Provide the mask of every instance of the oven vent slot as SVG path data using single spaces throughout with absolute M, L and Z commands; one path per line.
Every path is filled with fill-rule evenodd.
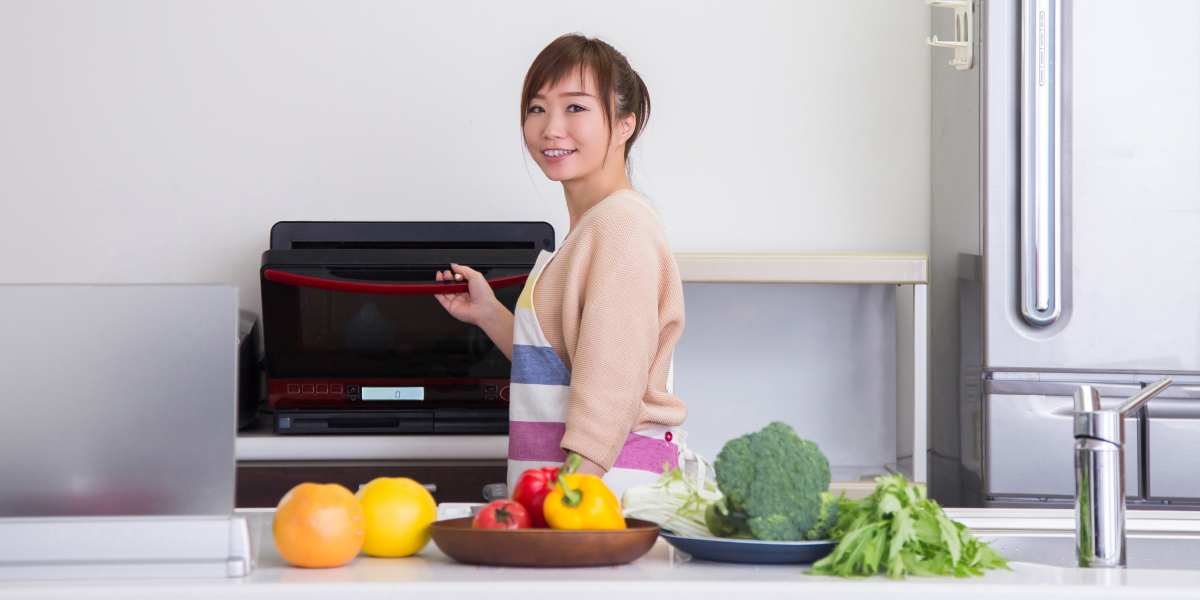
M 392 250 L 467 250 L 510 249 L 519 250 L 536 248 L 532 241 L 306 241 L 296 240 L 291 243 L 291 249 L 347 249 L 358 250 L 369 249 Z

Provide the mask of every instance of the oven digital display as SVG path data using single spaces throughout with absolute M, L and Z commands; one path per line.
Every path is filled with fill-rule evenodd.
M 361 390 L 361 397 L 363 401 L 423 401 L 425 398 L 425 387 L 367 387 L 363 386 Z

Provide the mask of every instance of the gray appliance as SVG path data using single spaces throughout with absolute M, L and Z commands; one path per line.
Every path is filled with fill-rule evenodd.
M 0 401 L 7 423 L 0 442 L 0 580 L 83 579 L 139 577 L 241 577 L 250 573 L 254 563 L 247 518 L 233 514 L 237 407 L 237 354 L 239 335 L 236 287 L 221 285 L 0 285 L 0 379 L 6 387 Z
M 0 285 L 0 379 L 6 386 L 0 402 L 7 423 L 0 444 L 0 517 L 159 516 L 229 516 L 234 509 L 238 311 L 236 287 L 221 285 Z
M 1200 506 L 1200 330 L 1200 36 L 1200 3 L 1184 0 L 1147 3 L 1052 0 L 975 0 L 972 19 L 957 22 L 959 28 L 972 27 L 974 65 L 966 70 L 952 68 L 941 51 L 932 57 L 931 387 L 930 486 L 932 495 L 948 505 L 1070 505 L 1072 494 L 1072 392 L 1082 383 L 1097 387 L 1108 409 L 1164 375 L 1176 383 L 1126 420 L 1126 490 L 1131 506 Z M 933 31 L 954 30 L 948 11 L 934 11 Z

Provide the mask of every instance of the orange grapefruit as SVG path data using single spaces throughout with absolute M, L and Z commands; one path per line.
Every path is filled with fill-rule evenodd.
M 275 544 L 282 558 L 294 566 L 313 568 L 337 567 L 349 562 L 361 551 L 366 535 L 364 512 L 357 498 L 346 487 L 336 484 L 300 483 L 282 497 L 276 509 L 273 524 Z

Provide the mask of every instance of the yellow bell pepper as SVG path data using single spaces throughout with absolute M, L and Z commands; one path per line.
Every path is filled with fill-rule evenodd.
M 554 529 L 577 530 L 619 530 L 627 528 L 620 505 L 614 493 L 606 486 L 601 478 L 593 475 L 574 473 L 582 461 L 578 454 L 572 453 L 559 473 L 556 486 L 546 497 L 543 504 L 543 511 L 547 524 Z

